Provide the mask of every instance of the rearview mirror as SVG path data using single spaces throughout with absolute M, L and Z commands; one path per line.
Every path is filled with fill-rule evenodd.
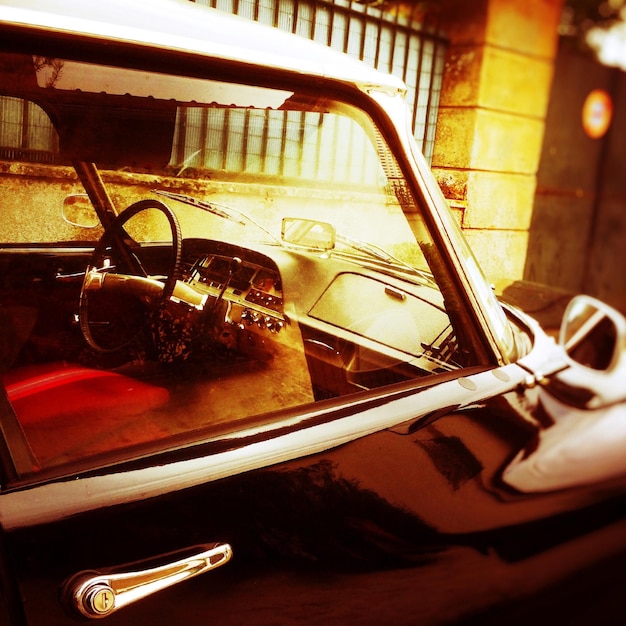
M 314 220 L 287 217 L 282 220 L 281 236 L 283 241 L 287 243 L 315 250 L 326 251 L 333 249 L 335 246 L 336 233 L 334 228 L 331 224 Z
M 77 226 L 83 228 L 95 228 L 100 224 L 98 216 L 87 194 L 74 194 L 64 197 L 63 206 L 62 212 L 64 220 L 73 226 Z

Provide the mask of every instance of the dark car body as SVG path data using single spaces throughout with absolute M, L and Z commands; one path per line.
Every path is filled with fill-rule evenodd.
M 27 149 L 23 134 L 0 163 L 0 267 L 1 367 L 0 618 L 9 624 L 64 625 L 97 618 L 111 624 L 499 623 L 504 621 L 617 623 L 626 613 L 619 599 L 625 552 L 626 322 L 617 312 L 588 297 L 574 298 L 565 314 L 558 344 L 525 313 L 496 301 L 411 136 L 401 82 L 316 45 L 186 2 L 59 2 L 0 2 L 0 97 L 6 129 L 16 120 L 37 138 Z

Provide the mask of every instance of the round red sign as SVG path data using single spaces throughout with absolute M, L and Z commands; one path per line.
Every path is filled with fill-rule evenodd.
M 584 103 L 582 113 L 582 121 L 583 127 L 587 135 L 594 139 L 604 136 L 610 126 L 613 110 L 613 104 L 610 96 L 606 91 L 599 89 L 595 89 L 589 93 Z

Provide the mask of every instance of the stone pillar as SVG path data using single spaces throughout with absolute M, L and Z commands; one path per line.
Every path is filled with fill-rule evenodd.
M 436 177 L 451 205 L 460 216 L 461 225 L 489 280 L 523 278 L 527 244 L 546 114 L 558 41 L 557 31 L 563 0 L 444 0 L 440 5 L 440 28 L 449 35 L 451 43 L 447 54 L 432 165 Z

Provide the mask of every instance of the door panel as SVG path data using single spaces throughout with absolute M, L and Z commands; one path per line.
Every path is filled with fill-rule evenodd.
M 293 412 L 262 427 L 246 430 L 202 445 L 80 474 L 55 477 L 51 471 L 32 476 L 40 483 L 13 488 L 0 496 L 0 520 L 5 530 L 10 557 L 15 566 L 30 623 L 65 624 L 71 619 L 59 602 L 59 594 L 66 580 L 86 570 L 133 571 L 131 564 L 207 544 L 226 543 L 233 547 L 233 560 L 217 570 L 202 575 L 205 579 L 239 577 L 238 570 L 263 572 L 281 563 L 291 567 L 318 565 L 338 570 L 406 564 L 437 547 L 443 519 L 425 516 L 421 501 L 438 484 L 427 470 L 428 456 L 414 441 L 420 420 L 439 412 L 446 400 L 459 408 L 515 387 L 525 372 L 508 365 L 509 375 L 480 372 L 463 381 L 449 380 L 421 389 L 403 383 L 384 394 L 367 393 L 343 403 L 316 404 L 306 413 Z M 124 623 L 126 608 L 106 619 L 112 623 Z M 503 455 L 512 444 L 505 440 Z M 523 444 L 516 434 L 514 446 Z M 149 608 L 152 599 L 141 601 Z M 467 480 L 474 478 L 470 467 Z
M 216 618 L 223 623 L 271 623 L 284 614 L 298 623 L 351 618 L 365 624 L 386 605 L 394 623 L 414 623 L 417 615 L 427 620 L 451 610 L 443 599 L 446 593 L 460 593 L 463 599 L 450 619 L 498 601 L 500 573 L 505 587 L 524 581 L 523 592 L 534 592 L 531 571 L 540 566 L 543 585 L 565 576 L 567 569 L 556 556 L 565 542 L 585 565 L 626 546 L 626 535 L 612 530 L 623 510 L 623 500 L 593 507 L 589 492 L 572 490 L 535 498 L 515 494 L 500 482 L 501 471 L 512 457 L 530 441 L 534 432 L 515 410 L 526 371 L 513 364 L 496 370 L 474 372 L 460 378 L 447 374 L 294 409 L 219 435 L 195 433 L 196 443 L 163 440 L 160 449 L 98 466 L 71 472 L 72 466 L 35 472 L 0 495 L 0 521 L 5 532 L 8 559 L 18 581 L 28 625 L 59 626 L 76 623 L 76 608 L 62 596 L 69 580 L 101 574 L 142 571 L 169 563 L 215 543 L 232 546 L 233 559 L 206 573 L 123 608 L 105 618 L 107 624 L 170 624 L 180 621 L 199 625 Z M 354 599 L 367 600 L 361 582 L 373 593 L 377 585 L 392 585 L 388 599 L 377 598 L 378 612 L 369 613 Z M 576 543 L 600 532 L 595 551 L 579 550 Z M 426 589 L 417 612 L 412 603 L 420 584 Z M 103 607 L 114 599 L 105 592 L 97 598 Z M 336 580 L 346 596 L 330 590 Z M 468 574 L 474 569 L 483 572 L 477 579 Z M 564 539 L 562 528 L 574 529 Z
M 172 559 L 171 553 L 211 541 L 227 542 L 234 549 L 232 562 L 118 611 L 102 622 L 116 625 L 129 624 L 284 623 L 381 623 L 384 613 L 395 624 L 452 620 L 503 599 L 515 584 L 515 594 L 536 593 L 544 585 L 564 579 L 573 565 L 584 567 L 611 555 L 619 544 L 626 550 L 619 501 L 563 517 L 555 511 L 581 504 L 580 495 L 554 500 L 543 497 L 535 503 L 509 495 L 509 503 L 494 479 L 498 466 L 525 437 L 517 426 L 489 429 L 483 425 L 497 413 L 493 405 L 484 411 L 447 417 L 409 436 L 387 431 L 376 433 L 328 452 L 136 502 L 101 509 L 7 533 L 11 552 L 20 581 L 29 623 L 53 626 L 76 623 L 60 605 L 59 594 L 68 578 L 85 571 L 114 568 L 125 572 L 142 566 L 135 562 L 159 556 Z M 543 526 L 532 522 L 538 516 L 550 515 L 553 506 L 553 521 Z M 452 592 L 458 601 L 448 602 Z M 489 440 L 477 443 L 486 434 Z

